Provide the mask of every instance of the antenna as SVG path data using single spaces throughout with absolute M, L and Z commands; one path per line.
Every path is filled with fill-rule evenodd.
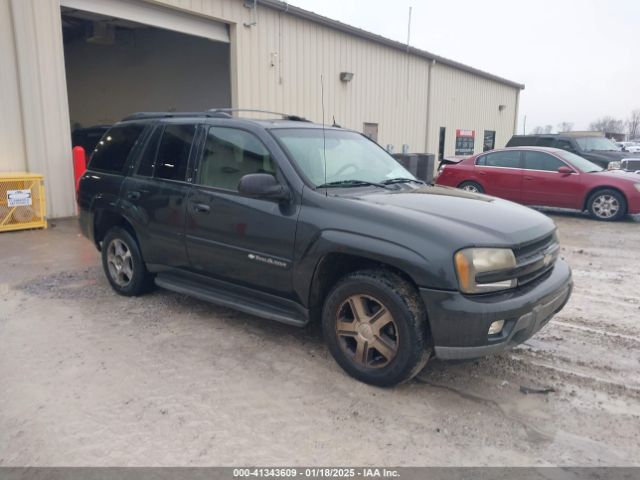
M 323 76 L 322 73 L 320 77 L 321 85 L 321 93 L 322 115 L 322 122 L 323 144 L 323 150 L 324 172 L 324 183 L 327 184 L 327 172 L 326 149 L 326 144 L 325 123 L 325 119 L 324 96 L 324 91 Z M 328 191 L 325 187 L 325 196 L 328 196 Z

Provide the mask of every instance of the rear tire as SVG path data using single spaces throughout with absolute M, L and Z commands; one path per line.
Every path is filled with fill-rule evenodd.
M 365 383 L 378 386 L 387 387 L 407 381 L 420 372 L 427 362 L 431 354 L 430 338 L 426 315 L 422 300 L 412 285 L 397 275 L 383 270 L 365 270 L 346 275 L 331 291 L 325 301 L 322 316 L 323 335 L 333 357 L 348 374 Z
M 602 221 L 616 221 L 621 219 L 626 214 L 627 204 L 625 197 L 616 190 L 608 189 L 603 189 L 595 192 L 590 196 L 587 205 L 590 214 L 595 218 Z
M 104 271 L 111 286 L 118 294 L 125 296 L 136 296 L 150 291 L 153 287 L 153 277 L 147 270 L 143 260 L 136 239 L 126 230 L 119 227 L 113 227 L 107 233 L 102 242 L 102 262 Z
M 470 181 L 466 181 L 461 183 L 458 187 L 458 188 L 471 193 L 484 193 L 484 190 L 481 185 L 476 182 Z

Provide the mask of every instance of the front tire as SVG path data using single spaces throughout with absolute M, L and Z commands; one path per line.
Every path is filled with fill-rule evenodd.
M 153 278 L 146 268 L 136 240 L 127 230 L 119 227 L 113 227 L 107 233 L 102 242 L 102 262 L 104 271 L 111 286 L 118 294 L 125 296 L 137 296 L 150 290 L 153 285 Z
M 476 182 L 470 181 L 466 181 L 461 183 L 458 187 L 458 188 L 471 193 L 484 193 L 484 191 L 481 185 Z
M 626 213 L 627 205 L 625 197 L 617 191 L 610 189 L 604 189 L 595 192 L 591 195 L 587 203 L 588 209 L 591 215 L 598 220 L 607 221 L 616 221 L 621 219 Z
M 407 381 L 417 374 L 425 365 L 431 354 L 429 331 L 424 306 L 414 287 L 399 276 L 383 270 L 365 270 L 347 275 L 334 287 L 325 300 L 322 317 L 323 336 L 333 357 L 346 372 L 360 381 L 377 386 L 388 387 Z

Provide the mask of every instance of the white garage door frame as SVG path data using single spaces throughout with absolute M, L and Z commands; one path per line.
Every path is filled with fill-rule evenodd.
M 127 20 L 155 27 L 205 38 L 219 42 L 230 43 L 228 26 L 225 24 L 168 8 L 140 1 L 124 0 L 60 0 L 61 6 Z

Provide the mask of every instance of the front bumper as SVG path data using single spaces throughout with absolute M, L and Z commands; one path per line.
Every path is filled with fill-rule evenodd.
M 476 358 L 499 352 L 524 342 L 544 326 L 568 301 L 573 285 L 570 267 L 564 260 L 558 260 L 552 270 L 540 278 L 522 287 L 511 291 L 480 295 L 465 295 L 456 291 L 446 291 L 421 288 L 420 293 L 427 310 L 436 357 L 447 360 Z M 505 320 L 504 328 L 498 335 L 488 335 L 488 330 L 491 323 L 498 320 Z

